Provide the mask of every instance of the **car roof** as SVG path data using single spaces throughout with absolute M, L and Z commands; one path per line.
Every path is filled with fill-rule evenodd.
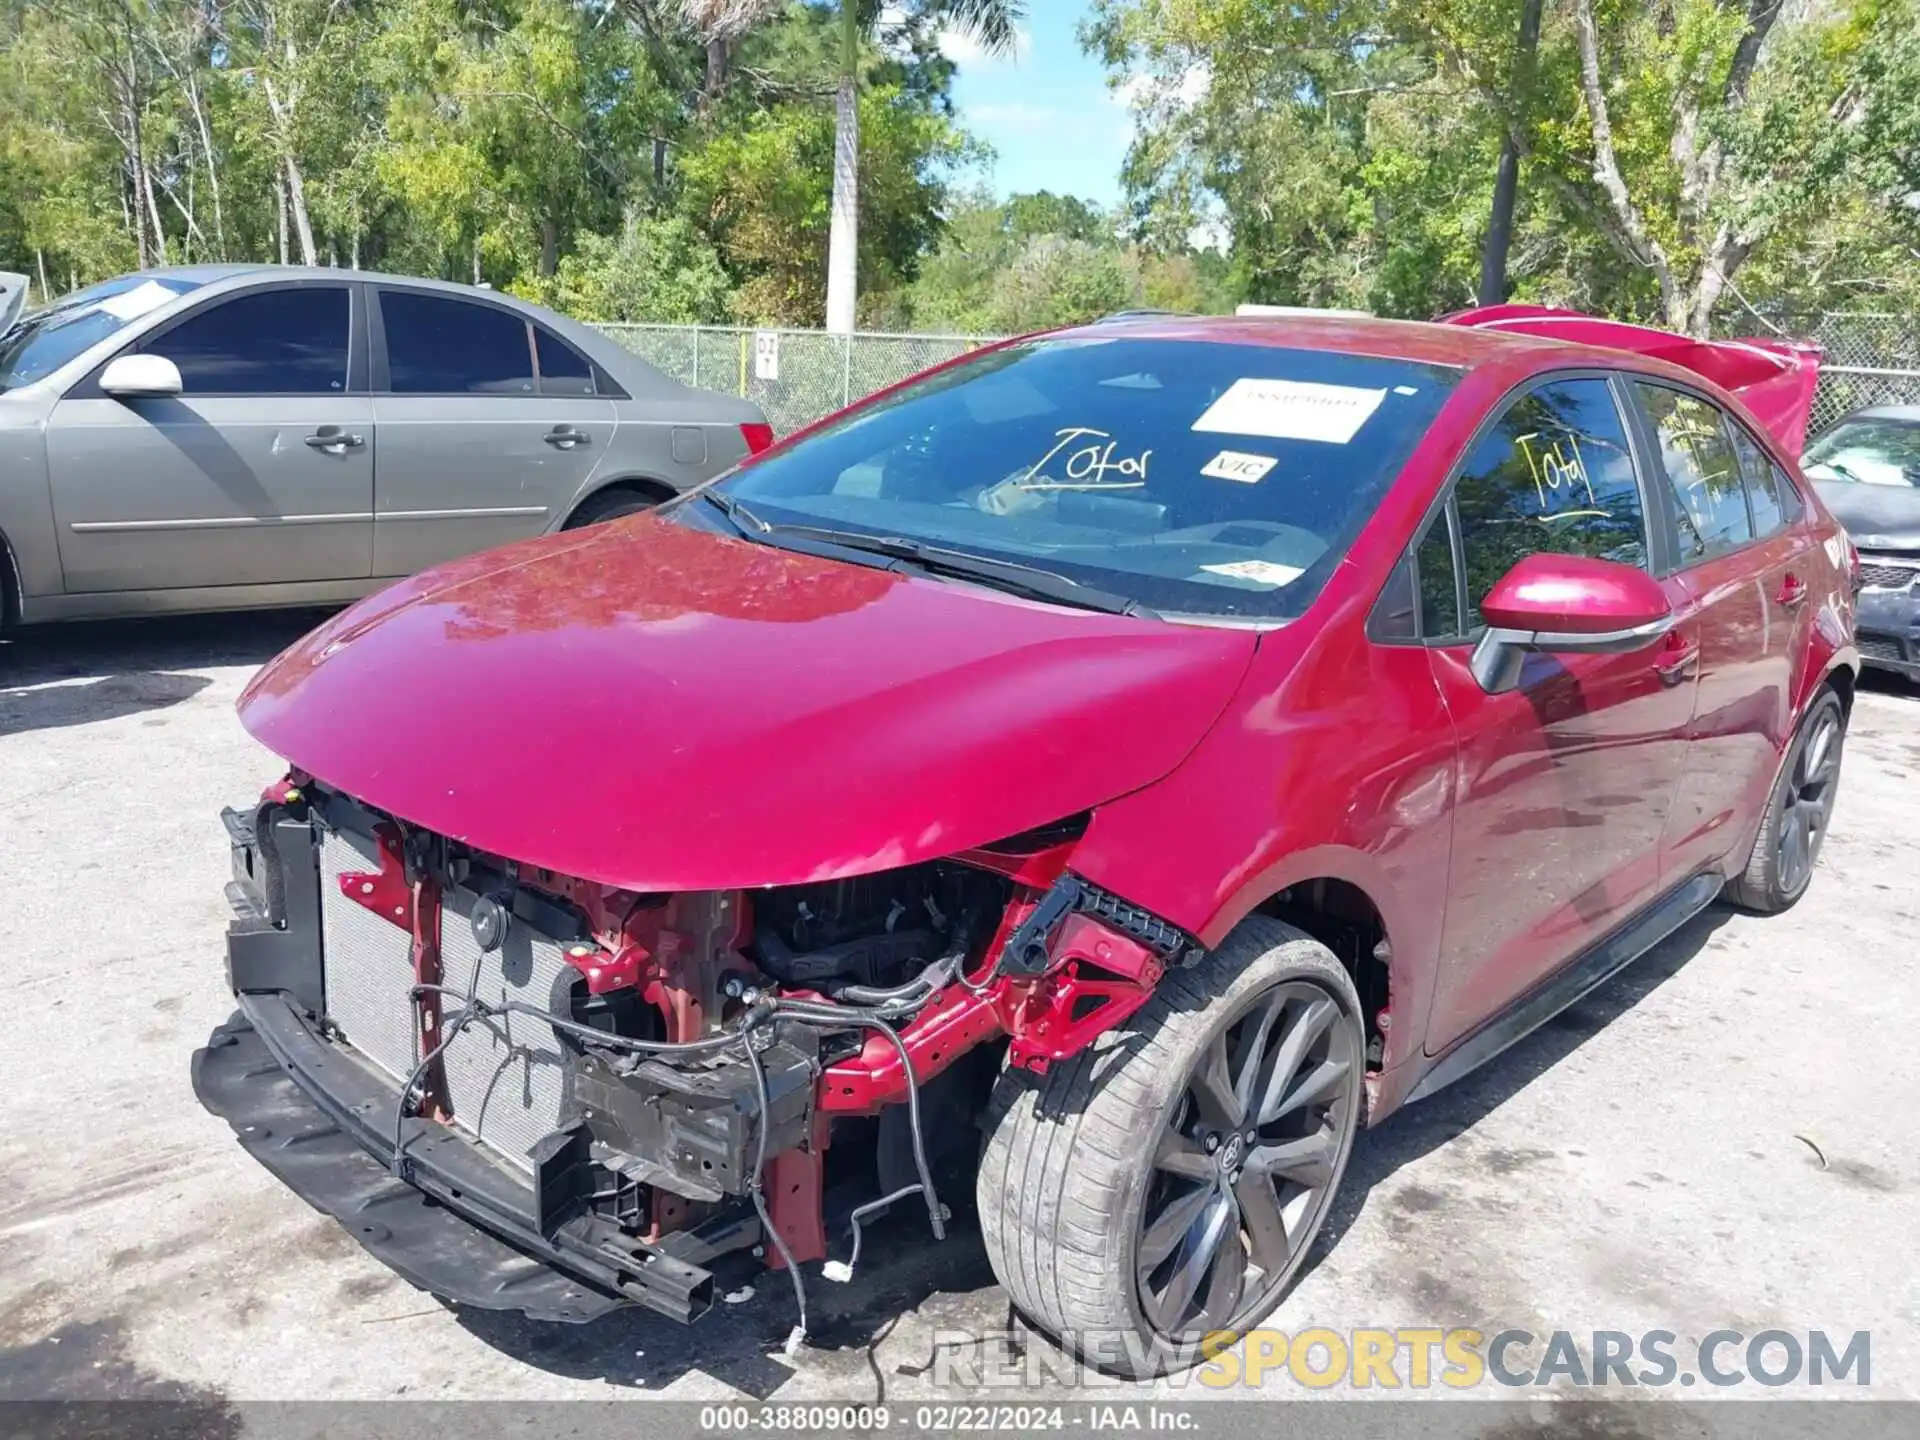
M 1624 352 L 1599 349 L 1536 335 L 1434 323 L 1327 314 L 1233 316 L 1156 316 L 1116 317 L 1055 334 L 1089 334 L 1111 339 L 1116 333 L 1144 339 L 1174 339 L 1351 353 L 1473 370 L 1497 361 L 1584 352 L 1600 363 L 1616 365 Z
M 465 283 L 373 271 L 266 263 L 228 263 L 154 268 L 135 273 L 148 277 L 190 280 L 206 288 L 244 281 L 359 281 L 441 293 L 465 299 L 491 301 L 536 319 L 586 353 L 635 395 L 688 391 L 692 389 L 592 326 L 510 293 Z
M 244 277 L 268 277 L 278 280 L 310 280 L 361 281 L 409 286 L 465 296 L 481 295 L 493 297 L 514 305 L 530 303 L 506 292 L 466 283 L 371 271 L 318 266 L 233 262 L 224 263 L 150 268 L 137 274 L 159 278 L 173 277 L 208 284 Z

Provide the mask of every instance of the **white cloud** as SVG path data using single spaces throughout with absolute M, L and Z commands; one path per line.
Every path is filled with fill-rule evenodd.
M 965 108 L 963 118 L 975 124 L 1008 130 L 1029 131 L 1039 130 L 1054 124 L 1058 119 L 1058 112 L 1048 107 L 1019 102 L 976 104 Z
M 1030 31 L 1024 27 L 1015 26 L 1014 43 L 1010 54 L 992 55 L 970 33 L 951 27 L 943 28 L 938 35 L 939 51 L 952 63 L 962 66 L 984 67 L 1002 63 L 1019 64 L 1031 50 L 1032 40 Z

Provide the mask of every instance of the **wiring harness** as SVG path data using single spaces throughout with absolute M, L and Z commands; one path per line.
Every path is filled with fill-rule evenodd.
M 852 1250 L 847 1263 L 829 1262 L 827 1273 L 834 1279 L 848 1279 L 859 1256 L 863 1220 L 914 1193 L 923 1196 L 935 1240 L 944 1240 L 946 1213 L 938 1198 L 927 1157 L 917 1075 L 897 1023 L 912 1017 L 962 969 L 965 959 L 964 941 L 905 984 L 886 991 L 845 986 L 833 999 L 792 999 L 750 989 L 740 993 L 746 1008 L 723 1033 L 686 1042 L 649 1041 L 619 1036 L 558 1016 L 522 1000 L 486 1001 L 476 993 L 477 978 L 465 991 L 428 983 L 411 987 L 415 1000 L 432 994 L 459 1004 L 443 1017 L 438 1042 L 420 1058 L 403 1087 L 396 1107 L 390 1167 L 397 1178 L 405 1179 L 406 1119 L 422 1099 L 422 1083 L 430 1068 L 469 1023 L 493 1024 L 512 1014 L 525 1014 L 576 1040 L 584 1048 L 684 1059 L 709 1058 L 737 1048 L 754 1077 L 759 1120 L 755 1158 L 747 1190 L 766 1237 L 781 1257 L 792 1283 L 799 1318 L 785 1346 L 788 1354 L 796 1353 L 809 1334 L 805 1282 L 786 1242 L 773 1223 L 763 1190 L 772 1102 L 759 1039 L 774 1020 L 783 1018 L 830 1033 L 862 1029 L 884 1034 L 899 1056 L 905 1078 L 911 1143 L 918 1181 L 858 1208 L 851 1214 Z

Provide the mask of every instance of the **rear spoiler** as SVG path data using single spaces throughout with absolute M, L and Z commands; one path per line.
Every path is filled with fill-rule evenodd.
M 1584 315 L 1574 311 L 1523 305 L 1499 305 L 1466 310 L 1441 317 L 1439 323 L 1515 332 L 1645 354 L 1688 369 L 1737 396 L 1789 455 L 1797 457 L 1804 446 L 1823 350 L 1813 343 L 1754 338 L 1705 341 L 1668 331 Z

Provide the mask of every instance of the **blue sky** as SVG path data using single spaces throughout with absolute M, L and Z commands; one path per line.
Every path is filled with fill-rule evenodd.
M 1082 53 L 1075 32 L 1088 7 L 1068 0 L 1034 0 L 1021 27 L 1024 39 L 1018 54 L 1000 59 L 987 58 L 962 38 L 949 35 L 942 46 L 958 66 L 953 92 L 960 123 L 993 146 L 997 156 L 988 180 L 999 195 L 1045 189 L 1081 197 L 1109 207 L 1120 199 L 1119 173 L 1133 128 L 1126 107 L 1107 89 L 1105 71 L 1097 59 Z

